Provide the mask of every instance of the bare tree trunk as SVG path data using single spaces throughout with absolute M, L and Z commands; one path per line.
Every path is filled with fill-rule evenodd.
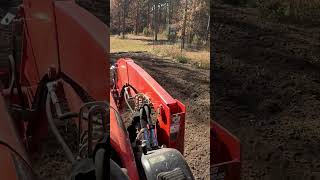
M 181 50 L 184 49 L 185 45 L 185 40 L 186 26 L 187 13 L 188 1 L 189 0 L 185 0 L 185 4 L 184 19 L 183 24 L 182 39 Z
M 158 27 L 161 27 L 162 19 L 162 12 L 161 8 L 162 10 L 161 5 L 159 5 L 158 12 L 158 18 L 159 16 L 158 21 Z
M 166 26 L 168 18 L 168 3 L 166 0 L 164 10 L 164 23 L 162 23 Z
M 120 37 L 121 33 L 121 8 L 119 8 L 118 11 L 118 34 Z
M 158 13 L 158 1 L 156 0 L 154 0 L 154 8 L 155 6 L 154 11 L 154 40 L 157 41 L 158 39 L 157 34 L 158 36 L 158 17 L 157 19 Z
M 125 36 L 125 32 L 126 26 L 125 28 L 126 22 L 126 7 L 125 9 L 127 0 L 123 0 L 122 13 L 123 17 L 122 21 L 123 19 L 122 24 L 122 37 L 124 40 Z
M 170 21 L 171 17 L 170 18 L 171 14 L 170 12 L 171 10 L 171 0 L 168 0 L 167 3 L 168 3 L 167 8 L 168 6 L 168 12 L 167 16 L 168 20 L 167 19 L 167 24 L 170 25 Z
M 147 4 L 147 27 L 149 31 L 150 25 L 150 0 L 149 0 Z
M 167 25 L 168 27 L 167 40 L 170 40 L 170 34 L 171 30 L 170 25 L 171 19 L 170 15 L 171 17 L 171 11 L 170 13 L 171 9 L 171 0 L 168 0 L 167 3 L 167 8 L 168 12 L 167 17 Z
M 137 2 L 136 6 L 137 4 L 136 9 L 136 15 L 135 30 L 135 35 L 138 35 L 138 30 L 139 26 L 138 28 L 139 24 L 139 8 L 140 4 L 139 6 L 139 0 L 137 0 Z
M 191 31 L 189 33 L 189 37 L 188 42 L 190 47 L 193 41 L 194 34 L 193 30 L 195 26 L 196 24 L 197 26 L 197 22 L 195 22 L 194 17 L 195 16 L 196 2 L 192 1 L 191 2 L 193 7 L 192 8 L 191 13 L 191 17 L 193 17 L 191 20 L 190 18 L 191 22 Z
M 210 16 L 209 14 L 207 26 L 206 40 L 207 42 L 208 40 L 208 39 L 210 31 Z

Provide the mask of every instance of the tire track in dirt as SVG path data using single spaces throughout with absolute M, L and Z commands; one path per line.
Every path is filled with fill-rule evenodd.
M 209 127 L 210 106 L 209 85 L 209 70 L 204 70 L 195 68 L 187 64 L 181 64 L 167 59 L 163 59 L 144 53 L 123 53 L 121 54 L 112 54 L 113 62 L 115 58 L 124 57 L 130 57 L 139 65 L 144 69 L 171 95 L 186 105 L 187 110 L 185 136 L 185 148 L 184 155 L 196 179 L 209 179 L 209 167 L 210 151 L 209 134 L 210 136 Z
M 213 56 L 215 60 L 214 71 L 215 119 L 238 137 L 241 141 L 242 153 L 242 179 L 320 179 L 319 147 L 320 141 L 319 125 L 320 109 L 320 90 L 319 41 L 320 27 L 314 27 L 306 28 L 270 22 L 260 18 L 256 9 L 237 7 L 216 3 L 213 10 Z

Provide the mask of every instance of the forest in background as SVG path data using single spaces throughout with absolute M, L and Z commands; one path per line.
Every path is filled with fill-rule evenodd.
M 111 17 L 111 34 L 116 34 L 123 38 L 128 34 L 142 35 L 152 37 L 154 41 L 165 40 L 171 42 L 175 42 L 180 41 L 183 49 L 186 43 L 190 47 L 202 47 L 209 44 L 210 5 L 210 0 L 111 0 L 110 4 L 111 14 L 110 19 Z

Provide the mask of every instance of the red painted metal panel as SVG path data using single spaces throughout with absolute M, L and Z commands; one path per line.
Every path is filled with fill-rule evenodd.
M 13 121 L 8 112 L 7 109 L 4 99 L 2 95 L 0 95 L 0 116 L 1 114 L 0 121 L 0 141 L 4 142 L 8 144 L 18 152 L 24 159 L 28 160 L 27 157 L 27 155 L 23 147 L 22 141 L 20 141 L 20 138 L 16 129 L 14 121 Z
M 72 2 L 56 1 L 55 6 L 59 46 L 60 61 L 61 73 L 62 71 L 83 87 L 91 96 L 97 100 L 105 100 L 109 98 L 108 94 L 109 86 L 109 64 L 107 63 L 108 39 L 108 30 L 106 25 L 104 24 L 91 14 Z
M 125 85 L 129 84 L 135 88 L 139 93 L 143 93 L 150 98 L 151 101 L 155 110 L 159 112 L 157 119 L 159 123 L 160 129 L 158 127 L 157 131 L 159 142 L 165 144 L 169 147 L 176 148 L 183 154 L 184 150 L 184 139 L 185 117 L 185 107 L 182 103 L 171 97 L 169 93 L 164 90 L 151 76 L 140 67 L 134 63 L 132 59 L 119 59 L 117 62 L 117 77 L 118 79 L 117 86 L 120 92 Z M 179 127 L 180 130 L 175 138 L 171 137 L 170 126 L 173 125 L 172 118 L 174 114 L 179 114 L 180 118 Z
M 41 78 L 47 73 L 50 66 L 56 67 L 58 71 L 64 72 L 87 91 L 89 95 L 97 100 L 108 100 L 109 80 L 109 68 L 107 63 L 108 37 L 107 27 L 95 17 L 76 5 L 72 0 L 68 0 L 56 2 L 55 0 L 23 0 L 24 33 L 22 62 L 21 69 L 21 76 L 23 88 L 28 89 L 28 93 L 23 95 L 28 97 L 29 106 L 31 104 L 33 95 Z M 37 112 L 36 118 L 24 123 L 23 119 L 18 119 L 18 121 L 13 121 L 7 111 L 7 108 L 2 96 L 0 94 L 0 141 L 8 144 L 20 155 L 27 161 L 27 155 L 24 149 L 22 141 L 26 140 L 24 135 L 26 134 L 24 127 L 29 130 L 33 141 L 37 141 L 45 135 L 41 132 L 46 130 L 47 126 L 43 112 Z M 0 170 L 0 179 L 15 179 L 17 174 L 14 170 L 12 162 L 12 151 L 8 148 L 0 144 Z M 66 94 L 72 105 L 72 110 L 77 109 L 75 104 L 79 107 L 79 97 L 75 97 L 74 91 L 69 87 Z M 15 126 L 20 127 L 22 123 L 23 129 L 17 132 Z M 13 100 L 8 103 L 15 104 Z M 30 161 L 26 162 L 30 165 Z
M 129 176 L 131 180 L 138 180 L 139 178 L 134 156 L 131 146 L 131 143 L 129 139 L 126 131 L 118 122 L 116 116 L 117 107 L 115 103 L 111 94 L 110 95 L 110 106 L 112 107 L 110 110 L 110 143 L 120 157 L 122 162 L 122 163 L 127 170 L 128 172 L 128 176 Z
M 13 160 L 13 158 L 10 150 L 4 146 L 0 145 L 0 170 L 1 168 L 0 175 L 1 179 L 14 180 L 18 180 L 18 178 L 17 174 Z
M 109 68 L 107 62 L 108 39 L 107 32 L 107 27 L 95 17 L 85 10 L 77 5 L 71 0 L 57 2 L 53 0 L 25 0 L 23 5 L 22 14 L 24 14 L 24 33 L 23 50 L 21 70 L 22 73 L 21 78 L 23 86 L 31 87 L 33 96 L 41 78 L 47 73 L 50 66 L 55 66 L 57 70 L 65 73 L 75 82 L 79 84 L 89 95 L 97 100 L 108 100 L 109 80 Z M 33 140 L 38 139 L 44 135 L 46 125 L 39 113 L 39 119 L 34 119 L 28 129 L 34 134 Z M 81 104 L 78 97 L 71 88 L 66 88 L 67 97 L 71 110 L 78 111 Z M 34 97 L 28 96 L 28 101 L 32 103 Z
M 241 165 L 240 160 L 241 162 L 240 147 L 240 141 L 234 136 L 224 128 L 215 122 L 211 122 L 210 143 L 211 153 L 210 157 L 211 167 L 212 165 L 211 172 L 212 176 L 214 176 L 213 179 L 238 180 L 240 179 Z
M 29 58 L 34 58 L 36 65 L 37 69 L 29 68 L 34 66 L 33 61 L 26 61 L 27 70 L 37 72 L 40 77 L 47 73 L 48 66 L 50 65 L 54 66 L 58 68 L 59 67 L 57 46 L 56 35 L 55 21 L 53 4 L 54 0 L 24 0 L 23 2 L 26 25 L 25 32 L 27 36 L 27 45 Z
M 176 103 L 175 99 L 172 98 L 152 77 L 139 66 L 135 64 L 133 60 L 129 59 L 122 59 L 118 60 L 118 65 L 121 66 L 126 63 L 128 73 L 127 75 L 129 84 L 139 89 L 140 92 L 144 92 L 147 95 L 154 98 L 153 102 L 157 104 L 164 103 L 169 105 L 170 104 L 174 104 Z
M 20 72 L 23 72 L 20 77 L 21 80 L 23 84 L 37 85 L 40 79 L 39 77 L 38 68 L 36 62 L 35 55 L 32 48 L 30 36 L 27 33 L 27 31 L 24 31 L 23 47 L 22 50 L 23 51 L 22 56 L 22 62 Z M 21 77 L 25 77 L 27 81 L 28 82 L 23 82 L 25 80 Z M 27 27 L 26 23 L 24 26 L 25 30 Z
M 118 67 L 117 68 L 118 76 L 116 77 L 118 81 L 116 82 L 119 84 L 116 86 L 121 88 L 124 85 L 129 84 L 129 80 L 128 71 L 127 64 L 125 61 L 122 63 L 121 64 L 120 59 L 117 64 Z

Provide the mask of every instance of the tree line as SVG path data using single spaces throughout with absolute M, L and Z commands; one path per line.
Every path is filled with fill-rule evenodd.
M 111 0 L 110 9 L 111 9 L 110 24 L 111 22 L 110 29 L 112 34 L 117 34 L 124 38 L 126 33 L 142 34 L 149 36 L 153 36 L 155 41 L 159 41 L 159 34 L 164 35 L 169 40 L 174 42 L 177 40 L 181 40 L 183 47 L 185 43 L 192 44 L 200 44 L 207 43 L 209 38 L 210 10 L 210 0 Z

